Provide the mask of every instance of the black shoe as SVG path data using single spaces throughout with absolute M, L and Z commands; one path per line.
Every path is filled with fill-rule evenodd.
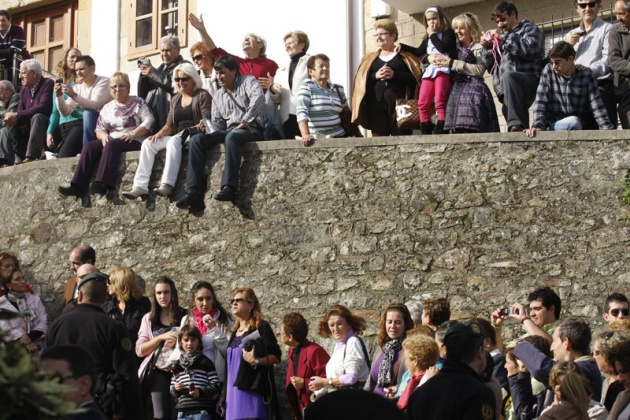
M 84 194 L 82 190 L 76 185 L 72 184 L 68 187 L 61 187 L 63 186 L 58 187 L 58 190 L 60 194 L 66 197 L 73 196 L 79 198 L 81 198 Z
M 226 186 L 223 186 L 220 192 L 214 196 L 214 199 L 218 201 L 234 201 L 236 198 L 236 193 L 237 191 L 232 187 L 228 185 L 224 185 Z
M 198 208 L 203 207 L 205 210 L 205 206 L 204 202 L 203 197 L 199 197 L 189 194 L 181 200 L 176 203 L 176 207 L 180 209 L 188 209 L 193 207 Z
M 108 191 L 109 187 L 105 184 L 101 182 L 97 181 L 94 181 L 91 185 L 91 192 L 95 194 L 98 194 L 102 196 L 106 195 Z
M 444 127 L 445 121 L 443 120 L 438 120 L 432 133 L 438 135 L 446 133 L 444 131 Z
M 522 132 L 524 131 L 524 127 L 520 125 L 515 125 L 510 127 L 509 128 L 508 132 Z
M 428 135 L 433 133 L 434 125 L 430 122 L 422 122 L 420 125 L 420 129 L 422 134 L 424 135 Z
M 205 209 L 206 208 L 205 203 L 202 199 L 197 203 L 195 203 L 189 206 L 189 213 L 192 214 L 196 214 L 203 213 Z

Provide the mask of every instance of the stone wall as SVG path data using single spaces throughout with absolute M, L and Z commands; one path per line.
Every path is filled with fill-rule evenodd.
M 265 142 L 247 145 L 242 170 L 242 197 L 236 204 L 215 202 L 208 193 L 206 213 L 199 217 L 180 211 L 168 199 L 114 203 L 94 197 L 89 208 L 83 207 L 81 201 L 59 196 L 57 186 L 68 183 L 78 160 L 74 158 L 29 164 L 0 170 L 0 198 L 4 221 L 0 226 L 1 248 L 16 251 L 26 269 L 27 280 L 43 297 L 52 319 L 59 313 L 65 280 L 69 277 L 68 252 L 81 241 L 97 249 L 97 266 L 106 271 L 120 265 L 129 265 L 147 281 L 148 291 L 158 275 L 172 276 L 181 289 L 182 302 L 188 303 L 188 289 L 196 280 L 209 280 L 215 285 L 220 299 L 226 304 L 232 289 L 248 285 L 255 289 L 277 333 L 282 313 L 293 310 L 302 311 L 315 331 L 317 321 L 330 305 L 341 302 L 369 319 L 368 342 L 373 344 L 381 311 L 388 303 L 431 295 L 450 297 L 454 317 L 486 316 L 499 305 L 524 300 L 528 292 L 539 285 L 551 285 L 563 298 L 563 315 L 586 317 L 594 327 L 601 324 L 600 307 L 607 294 L 615 291 L 630 292 L 630 208 L 621 204 L 620 197 L 630 165 L 630 141 L 625 130 L 608 132 L 544 133 L 532 141 L 519 134 L 473 135 L 326 140 L 306 149 L 297 141 Z M 224 154 L 217 148 L 208 158 L 212 194 L 218 190 Z M 121 164 L 121 190 L 129 189 L 139 154 L 132 152 Z M 180 175 L 174 198 L 183 197 L 183 179 Z

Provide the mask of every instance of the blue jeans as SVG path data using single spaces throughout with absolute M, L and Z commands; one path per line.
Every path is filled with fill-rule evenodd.
M 91 109 L 85 109 L 83 112 L 83 145 L 84 145 L 91 141 L 96 139 L 95 131 L 99 115 L 98 111 Z
M 211 420 L 211 415 L 206 410 L 202 410 L 202 411 L 192 414 L 187 414 L 180 412 L 177 413 L 177 420 Z
M 555 122 L 550 125 L 550 131 L 560 131 L 581 130 L 582 126 L 580 118 L 576 116 L 569 116 Z
M 258 131 L 251 132 L 247 130 L 240 130 L 231 130 L 217 131 L 209 135 L 201 133 L 195 135 L 191 137 L 189 145 L 189 158 L 187 170 L 186 189 L 188 195 L 199 197 L 203 197 L 206 187 L 207 177 L 204 172 L 206 160 L 206 150 L 218 144 L 224 143 L 225 151 L 225 166 L 222 178 L 221 187 L 228 185 L 238 190 L 239 180 L 239 172 L 241 163 L 242 149 L 242 144 L 246 142 L 262 140 L 262 133 Z

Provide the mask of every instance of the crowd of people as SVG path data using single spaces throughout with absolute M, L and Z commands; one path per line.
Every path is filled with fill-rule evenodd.
M 179 38 L 168 35 L 159 41 L 161 64 L 155 68 L 149 59 L 139 59 L 138 97 L 132 96 L 129 76 L 119 72 L 109 78 L 96 75 L 94 59 L 75 48 L 68 48 L 57 67 L 58 79 L 43 78 L 41 65 L 22 48 L 19 72 L 22 88 L 18 93 L 8 80 L 0 81 L 0 167 L 42 159 L 82 155 L 70 185 L 58 188 L 63 196 L 85 197 L 90 192 L 116 198 L 116 169 L 122 152 L 142 150 L 132 189 L 123 193 L 126 199 L 147 198 L 155 154 L 167 148 L 164 175 L 152 191 L 156 196 L 169 197 L 173 192 L 181 164 L 187 167 L 185 195 L 177 201 L 177 208 L 202 213 L 208 178 L 205 170 L 206 150 L 224 143 L 226 158 L 221 184 L 214 198 L 221 201 L 235 201 L 238 197 L 242 145 L 250 141 L 299 138 L 306 147 L 318 138 L 359 136 L 358 125 L 378 136 L 413 134 L 407 119 L 410 101 L 417 100 L 417 128 L 424 134 L 499 132 L 499 120 L 492 93 L 483 78 L 489 73 L 509 132 L 524 132 L 529 138 L 544 130 L 615 129 L 619 120 L 622 128 L 630 129 L 630 95 L 626 38 L 630 24 L 630 2 L 617 0 L 614 11 L 618 23 L 612 25 L 600 18 L 601 1 L 576 0 L 575 7 L 582 21 L 546 54 L 543 31 L 531 21 L 521 20 L 515 3 L 499 2 L 490 15 L 497 28 L 484 31 L 477 16 L 466 12 L 451 19 L 440 5 L 428 7 L 424 13 L 425 37 L 418 47 L 400 43 L 397 24 L 389 19 L 376 19 L 373 32 L 378 49 L 365 55 L 357 68 L 350 98 L 343 87 L 330 80 L 331 61 L 325 53 L 309 54 L 310 39 L 303 31 L 292 31 L 283 37 L 289 61 L 282 67 L 266 56 L 266 41 L 254 33 L 244 36 L 242 58 L 216 46 L 201 17 L 190 14 L 189 21 L 203 39 L 189 48 L 194 66 L 182 57 Z M 21 28 L 11 25 L 11 13 L 0 9 L 0 59 L 7 61 L 23 42 Z M 188 147 L 188 162 L 181 162 L 183 149 Z M 533 104 L 533 122 L 529 122 L 529 109 Z M 90 186 L 93 169 L 98 171 Z
M 0 325 L 3 340 L 17 342 L 41 367 L 70 388 L 64 397 L 84 411 L 71 418 L 145 418 L 149 412 L 156 419 L 275 419 L 281 414 L 274 372 L 283 355 L 280 343 L 287 346 L 287 367 L 284 390 L 294 419 L 341 418 L 349 401 L 362 402 L 353 408 L 354 418 L 461 419 L 627 419 L 630 414 L 630 309 L 627 297 L 619 292 L 609 295 L 603 304 L 604 327 L 594 332 L 584 319 L 561 317 L 562 300 L 549 286 L 536 289 L 527 296 L 528 305 L 518 302 L 498 308 L 487 317 L 452 320 L 449 299 L 442 297 L 385 305 L 378 327 L 378 338 L 370 351 L 362 337 L 368 326 L 367 320 L 344 305 L 336 304 L 325 311 L 314 329 L 322 342 L 334 341 L 330 352 L 309 338 L 309 326 L 302 313 L 289 312 L 273 322 L 280 327 L 278 338 L 254 290 L 245 286 L 232 291 L 228 307 L 221 303 L 211 282 L 197 281 L 180 301 L 177 283 L 167 277 L 158 277 L 145 297 L 145 283 L 130 267 L 118 267 L 105 274 L 96 269 L 96 251 L 83 243 L 69 253 L 69 265 L 74 274 L 66 283 L 63 313 L 50 325 L 42 301 L 27 284 L 16 254 L 0 252 L 0 315 Z M 509 319 L 522 325 L 523 335 L 505 344 L 503 326 Z

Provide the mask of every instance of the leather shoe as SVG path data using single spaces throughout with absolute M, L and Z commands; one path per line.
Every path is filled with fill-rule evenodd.
M 232 187 L 228 185 L 224 185 L 226 186 L 223 186 L 220 192 L 214 196 L 214 199 L 218 201 L 234 201 L 236 198 L 236 193 L 237 191 Z
M 25 158 L 21 160 L 22 165 L 23 164 L 30 163 L 34 161 L 35 160 L 29 157 L 25 157 Z
M 163 197 L 167 197 L 171 195 L 173 191 L 173 187 L 171 185 L 165 184 L 161 184 L 159 188 L 156 188 L 153 190 L 156 195 Z
M 524 131 L 524 127 L 520 125 L 514 125 L 509 128 L 509 132 L 522 132 Z
M 60 194 L 66 197 L 72 196 L 80 198 L 83 196 L 83 192 L 77 185 L 73 184 L 72 184 L 68 187 L 61 187 L 63 186 L 58 187 L 58 190 Z
M 192 195 L 187 195 L 187 196 L 177 202 L 176 205 L 179 209 L 188 209 L 194 207 L 201 207 L 205 208 L 203 197 L 199 197 Z
M 122 195 L 127 199 L 131 200 L 135 199 L 139 197 L 144 200 L 148 195 L 148 191 L 140 188 L 138 187 L 133 187 L 132 190 L 123 193 Z
M 91 192 L 103 196 L 107 194 L 108 190 L 109 189 L 107 185 L 103 183 L 98 181 L 94 181 L 91 185 Z

